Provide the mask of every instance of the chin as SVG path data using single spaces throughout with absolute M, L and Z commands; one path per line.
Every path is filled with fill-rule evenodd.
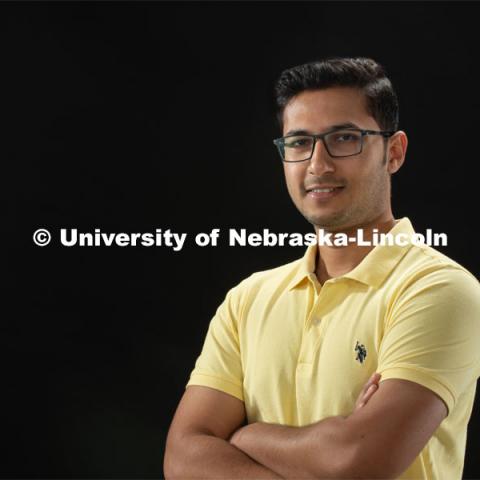
M 340 213 L 336 214 L 327 215 L 303 215 L 312 225 L 322 228 L 332 230 L 339 229 L 345 226 L 346 222 L 345 216 Z

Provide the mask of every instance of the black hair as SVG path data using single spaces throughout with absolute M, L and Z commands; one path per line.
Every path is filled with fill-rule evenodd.
M 277 81 L 274 89 L 277 119 L 281 129 L 283 128 L 283 113 L 286 106 L 293 97 L 306 90 L 319 90 L 339 86 L 359 88 L 366 96 L 368 112 L 376 121 L 382 130 L 396 131 L 398 129 L 399 115 L 398 99 L 393 87 L 382 66 L 372 59 L 363 57 L 349 58 L 333 57 L 322 60 L 308 63 L 293 67 L 283 71 Z

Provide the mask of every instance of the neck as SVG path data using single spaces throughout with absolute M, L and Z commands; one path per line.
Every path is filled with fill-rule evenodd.
M 322 285 L 328 279 L 340 276 L 354 269 L 375 246 L 360 246 L 355 243 L 348 243 L 348 246 L 336 246 L 318 245 L 318 251 L 316 269 L 316 274 L 319 281 Z M 362 228 L 364 240 L 371 240 L 374 228 L 380 233 L 387 233 L 395 224 L 395 219 L 390 211 L 368 223 L 339 230 L 331 233 L 344 233 L 349 237 L 357 237 L 357 230 Z M 317 234 L 320 227 L 314 226 Z

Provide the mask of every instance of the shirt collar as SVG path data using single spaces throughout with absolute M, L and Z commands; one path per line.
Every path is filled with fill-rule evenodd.
M 411 247 L 412 243 L 407 239 L 415 233 L 412 225 L 408 217 L 404 217 L 395 221 L 395 224 L 389 232 L 393 235 L 401 233 L 407 235 L 405 246 L 395 245 L 376 245 L 355 268 L 349 272 L 337 278 L 348 278 L 376 288 L 379 287 Z M 292 279 L 287 288 L 290 290 L 297 286 L 305 279 L 315 273 L 316 268 L 317 244 L 308 246 L 303 258 L 301 258 L 296 271 Z

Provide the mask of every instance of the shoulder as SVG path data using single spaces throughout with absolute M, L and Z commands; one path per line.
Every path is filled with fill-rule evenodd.
M 390 293 L 387 325 L 413 322 L 415 328 L 419 327 L 426 328 L 430 327 L 451 334 L 456 331 L 455 335 L 460 333 L 478 336 L 480 332 L 480 284 L 476 277 L 464 267 L 452 259 L 433 248 L 425 245 L 413 245 L 401 261 L 396 276 L 394 290 Z
M 396 275 L 398 281 L 397 285 L 401 291 L 408 290 L 442 289 L 452 294 L 464 292 L 462 296 L 468 295 L 480 297 L 480 283 L 473 273 L 451 258 L 432 247 L 425 245 L 412 245 L 408 252 L 401 261 Z

